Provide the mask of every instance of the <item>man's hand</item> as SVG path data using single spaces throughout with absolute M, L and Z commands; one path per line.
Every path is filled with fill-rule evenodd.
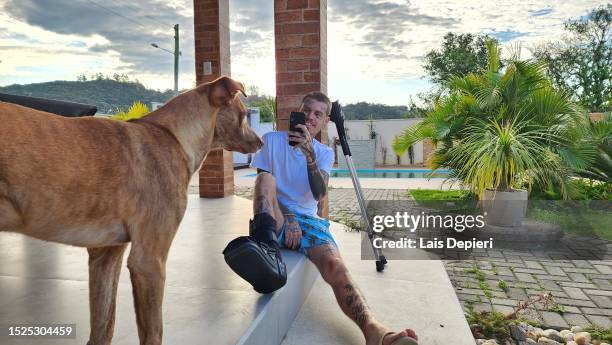
M 296 126 L 303 132 L 299 132 L 289 131 L 288 134 L 289 141 L 298 143 L 296 145 L 304 154 L 306 156 L 307 170 L 310 188 L 315 200 L 320 201 L 325 195 L 327 191 L 327 185 L 329 177 L 328 174 L 320 170 L 317 164 L 315 151 L 313 144 L 313 140 L 306 126 L 301 124 Z
M 302 234 L 301 228 L 294 215 L 286 214 L 285 217 L 286 224 L 285 233 L 285 239 L 284 243 L 286 247 L 292 249 L 296 250 L 300 248 L 301 244 L 301 240 Z
M 297 147 L 303 152 L 306 157 L 307 164 L 313 164 L 316 160 L 316 156 L 312 140 L 313 140 L 306 126 L 301 124 L 300 124 L 295 127 L 300 128 L 301 132 L 293 131 L 288 131 L 288 138 L 290 142 L 295 142 Z

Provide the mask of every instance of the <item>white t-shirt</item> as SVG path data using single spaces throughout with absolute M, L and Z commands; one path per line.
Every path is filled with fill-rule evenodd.
M 278 201 L 292 211 L 317 217 L 317 203 L 311 191 L 308 178 L 306 164 L 306 158 L 300 149 L 289 145 L 287 132 L 269 132 L 262 137 L 264 144 L 254 156 L 250 167 L 257 168 L 268 171 L 275 177 Z M 334 160 L 334 150 L 314 139 L 313 144 L 317 160 L 318 167 L 330 175 Z

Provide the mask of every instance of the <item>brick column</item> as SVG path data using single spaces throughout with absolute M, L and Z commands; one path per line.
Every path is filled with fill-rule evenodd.
M 297 110 L 304 95 L 309 92 L 316 91 L 327 92 L 327 0 L 274 0 L 275 37 L 276 79 L 277 130 L 287 130 L 290 112 Z M 322 143 L 327 144 L 327 128 L 324 128 L 318 138 Z M 327 217 L 328 210 L 326 197 L 320 212 L 322 216 Z
M 304 95 L 311 91 L 319 91 L 327 93 L 327 0 L 275 0 L 275 41 L 276 75 L 277 127 L 280 130 L 288 130 L 288 120 L 290 112 L 297 110 Z M 322 136 L 325 143 L 327 142 L 326 128 Z
M 229 0 L 194 0 L 194 29 L 196 76 L 197 84 L 211 81 L 223 75 L 231 75 L 230 53 L 229 12 Z M 233 156 L 231 152 L 219 149 L 211 151 L 203 164 L 199 174 L 199 187 L 200 197 L 207 198 L 216 198 L 234 195 Z

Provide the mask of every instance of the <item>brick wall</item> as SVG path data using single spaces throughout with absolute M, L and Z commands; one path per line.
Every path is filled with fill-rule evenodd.
M 194 27 L 196 76 L 197 84 L 211 81 L 223 75 L 231 76 L 229 29 L 229 0 L 194 0 Z M 208 155 L 199 173 L 200 197 L 209 198 L 225 197 L 233 194 L 233 187 L 234 183 L 233 176 L 233 162 L 232 153 L 224 150 L 213 150 Z M 204 75 L 204 61 L 210 61 L 213 73 Z
M 200 172 L 199 179 L 199 187 L 200 197 L 207 198 L 212 198 L 225 197 L 234 194 L 234 182 L 233 159 L 232 152 L 224 150 L 212 150 L 209 154 Z
M 304 95 L 309 92 L 316 91 L 327 92 L 327 0 L 274 0 L 275 37 L 276 81 L 277 130 L 287 130 L 290 112 L 297 110 Z M 319 215 L 324 217 L 328 216 L 328 205 L 327 198 L 320 203 Z M 317 138 L 327 145 L 327 128 L 324 128 Z
M 287 130 L 289 114 L 298 108 L 304 95 L 311 91 L 319 91 L 327 93 L 327 0 L 275 0 L 275 40 L 276 74 L 277 126 L 278 130 Z M 322 133 L 319 140 L 327 141 L 327 133 Z

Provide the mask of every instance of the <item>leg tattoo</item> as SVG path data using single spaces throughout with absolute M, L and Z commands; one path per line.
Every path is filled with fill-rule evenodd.
M 262 195 L 258 195 L 255 199 L 254 208 L 254 214 L 263 213 L 267 213 L 273 216 L 274 215 L 272 206 L 266 195 L 265 191 L 263 191 Z
M 336 253 L 336 249 L 334 245 L 328 243 L 324 245 L 324 250 L 326 255 L 334 255 Z
M 360 328 L 363 329 L 368 319 L 368 307 L 366 303 L 362 293 L 358 290 L 351 284 L 346 284 L 344 288 L 347 295 L 344 301 L 346 305 L 348 310 L 350 310 L 350 315 L 349 315 Z

